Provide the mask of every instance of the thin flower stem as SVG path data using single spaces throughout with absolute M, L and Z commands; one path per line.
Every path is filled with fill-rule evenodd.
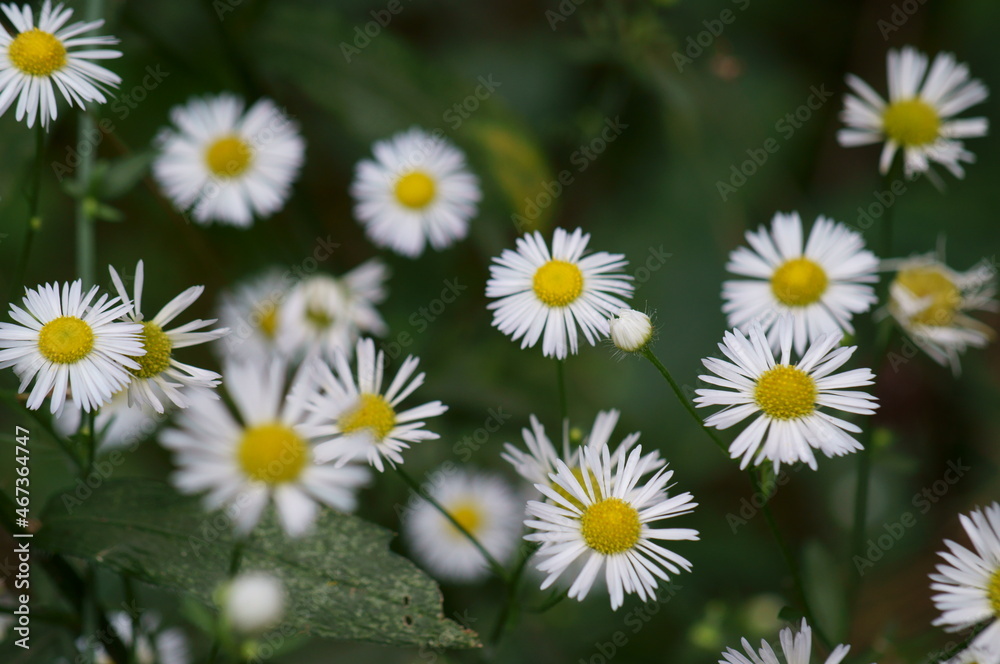
M 863 449 L 858 453 L 858 460 L 851 545 L 848 569 L 853 569 L 853 560 L 862 554 L 866 539 L 872 458 L 873 426 L 868 426 L 864 432 L 862 442 Z M 870 334 L 870 338 L 863 341 L 873 349 L 872 369 L 876 371 L 882 366 L 891 335 L 877 332 L 873 323 L 865 328 Z M 878 255 L 882 260 L 892 255 L 892 233 L 894 206 L 890 205 L 886 209 L 881 219 Z M 847 611 L 850 611 L 859 596 L 862 582 L 860 575 L 851 574 L 847 590 L 848 594 Z M 882 191 L 890 191 L 895 177 L 901 173 L 898 159 L 882 179 Z M 885 302 L 888 294 L 888 287 L 880 286 L 879 301 Z M 882 325 L 890 325 L 888 318 Z
M 91 180 L 94 161 L 94 150 L 81 150 L 80 161 L 77 171 L 77 181 L 80 197 L 76 203 L 76 264 L 78 276 L 82 281 L 85 289 L 90 287 L 95 283 L 96 271 L 96 236 L 95 201 L 92 196 Z M 78 131 L 78 138 L 92 136 L 97 130 L 93 119 L 84 108 L 79 114 Z M 84 20 L 93 21 L 102 18 L 103 10 L 103 0 L 87 0 L 84 9 Z
M 239 537 L 234 541 L 231 553 L 228 571 L 228 577 L 231 582 L 238 574 L 242 564 L 244 552 L 252 535 L 252 531 L 245 536 Z M 220 622 L 215 625 L 215 633 L 207 660 L 208 664 L 215 664 L 219 658 L 225 636 L 223 632 L 225 626 Z
M 777 543 L 791 575 L 795 592 L 806 620 L 825 647 L 829 650 L 831 646 L 830 642 L 816 620 L 808 600 L 802 576 L 793 553 L 782 534 L 770 507 L 770 502 L 766 501 L 762 508 L 763 515 L 774 538 Z M 764 493 L 761 485 L 754 472 L 751 469 L 748 473 L 751 484 L 757 493 Z
M 512 621 L 517 600 L 519 585 L 527 562 L 538 548 L 537 543 L 532 543 L 524 549 L 521 557 L 510 576 L 510 581 L 507 586 L 507 594 L 491 638 L 491 645 L 495 648 L 506 632 L 508 624 Z
M 506 570 L 485 548 L 474 535 L 470 532 L 460 523 L 435 499 L 426 491 L 405 471 L 398 465 L 395 469 L 397 473 L 415 494 L 425 500 L 438 511 L 464 536 L 472 543 L 484 558 L 492 570 L 505 584 L 509 584 L 511 580 Z
M 559 398 L 560 416 L 560 422 L 564 421 L 567 417 L 568 413 L 566 385 L 565 382 L 565 359 L 556 359 L 557 371 L 557 381 Z
M 704 422 L 689 399 L 685 396 L 681 388 L 666 368 L 659 360 L 648 346 L 642 350 L 642 355 L 652 363 L 667 381 L 673 390 L 676 396 L 691 416 L 721 450 L 728 455 L 728 447 L 725 443 L 712 428 L 708 427 Z
M 30 254 L 34 238 L 43 223 L 38 211 L 39 209 L 41 177 L 44 166 L 45 129 L 39 121 L 36 133 L 36 159 L 28 194 L 28 211 L 24 243 L 22 249 L 14 275 L 9 299 L 13 300 L 19 289 L 23 287 Z

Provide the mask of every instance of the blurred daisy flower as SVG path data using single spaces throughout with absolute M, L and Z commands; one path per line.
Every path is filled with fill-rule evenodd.
M 224 385 L 237 411 L 235 415 L 222 400 L 192 397 L 190 406 L 177 414 L 176 427 L 165 431 L 160 436 L 161 443 L 173 452 L 178 469 L 172 477 L 173 484 L 183 493 L 207 493 L 204 500 L 206 511 L 232 505 L 236 532 L 245 536 L 258 523 L 265 508 L 273 499 L 282 528 L 291 538 L 305 535 L 315 521 L 319 502 L 345 512 L 356 507 L 356 490 L 368 482 L 370 474 L 367 468 L 358 466 L 336 467 L 319 461 L 315 453 L 314 438 L 306 432 L 303 399 L 297 398 L 301 378 L 295 380 L 286 399 L 285 365 L 279 361 L 240 363 L 227 360 L 223 372 Z
M 878 258 L 864 248 L 862 236 L 843 225 L 821 216 L 817 218 L 805 243 L 801 218 L 797 212 L 775 214 L 770 230 L 763 227 L 745 233 L 750 248 L 740 246 L 731 253 L 726 268 L 729 272 L 750 278 L 723 282 L 723 312 L 727 315 L 728 325 L 746 332 L 755 320 L 764 329 L 773 348 L 777 349 L 778 338 L 776 321 L 785 314 L 790 314 L 794 322 L 794 349 L 801 355 L 807 344 L 833 332 L 853 333 L 852 315 L 867 312 L 877 300 L 872 283 L 877 282 Z
M 786 664 L 809 664 L 811 660 L 811 642 L 812 630 L 804 618 L 797 634 L 790 627 L 782 630 L 779 635 L 780 643 Z M 746 654 L 729 647 L 723 654 L 718 664 L 778 664 L 779 660 L 771 645 L 762 639 L 760 649 L 756 652 L 748 640 L 744 638 L 741 643 Z M 840 664 L 849 652 L 850 646 L 841 644 L 836 646 L 826 659 L 824 664 Z
M 116 320 L 131 313 L 131 302 L 103 294 L 95 301 L 98 291 L 96 285 L 84 294 L 81 280 L 72 283 L 50 284 L 27 290 L 21 308 L 11 302 L 9 315 L 19 324 L 0 323 L 0 368 L 12 367 L 21 381 L 18 392 L 23 392 L 31 382 L 36 380 L 27 401 L 27 408 L 38 410 L 45 398 L 51 393 L 50 411 L 54 414 L 61 412 L 69 391 L 75 404 L 88 412 L 98 409 L 131 381 L 133 372 L 141 369 L 136 359 L 144 355 L 141 325 Z
M 497 474 L 458 472 L 443 477 L 437 484 L 425 487 L 430 495 L 502 565 L 509 561 L 519 542 L 524 503 L 516 498 L 512 490 Z M 466 536 L 426 500 L 415 498 L 403 514 L 402 530 L 418 561 L 440 580 L 456 582 L 473 582 L 488 577 L 490 570 L 486 560 Z
M 240 360 L 268 360 L 282 352 L 278 345 L 278 339 L 283 336 L 281 309 L 295 282 L 291 273 L 282 274 L 277 270 L 272 270 L 238 284 L 234 289 L 223 293 L 218 306 L 218 315 L 220 322 L 231 331 L 219 340 L 215 347 L 225 357 Z
M 591 346 L 609 335 L 608 316 L 627 305 L 621 298 L 630 298 L 633 292 L 632 277 L 621 272 L 627 263 L 623 255 L 598 252 L 584 256 L 590 236 L 578 228 L 571 234 L 558 227 L 554 232 L 551 253 L 540 233 L 527 234 L 516 241 L 516 251 L 504 250 L 499 258 L 494 258 L 486 288 L 487 298 L 498 298 L 487 307 L 495 311 L 492 324 L 515 341 L 522 339 L 521 348 L 534 347 L 541 337 L 544 356 L 562 359 L 578 351 L 578 326 Z
M 135 269 L 133 308 L 124 318 L 142 326 L 142 337 L 145 354 L 135 359 L 140 368 L 132 371 L 133 377 L 127 388 L 129 405 L 148 404 L 158 413 L 164 413 L 164 406 L 160 399 L 164 397 L 178 407 L 185 408 L 189 404 L 182 391 L 200 387 L 209 388 L 217 386 L 221 377 L 218 373 L 179 362 L 174 356 L 175 349 L 206 343 L 218 339 L 229 332 L 225 327 L 204 332 L 216 320 L 195 320 L 170 330 L 163 330 L 165 326 L 195 302 L 204 290 L 204 286 L 193 286 L 171 300 L 151 320 L 145 320 L 141 310 L 144 279 L 144 265 L 141 259 Z M 127 289 L 114 267 L 109 267 L 111 278 L 122 301 L 128 301 Z
M 505 443 L 501 457 L 513 466 L 519 475 L 532 484 L 548 484 L 555 487 L 550 477 L 557 472 L 557 461 L 563 461 L 575 474 L 578 470 L 583 449 L 599 450 L 609 445 L 612 434 L 620 416 L 620 410 L 599 411 L 589 434 L 576 444 L 571 441 L 568 419 L 563 424 L 561 451 L 557 450 L 546 434 L 545 430 L 535 415 L 529 417 L 531 428 L 522 428 L 522 436 L 527 452 L 521 450 L 510 443 Z M 611 456 L 611 464 L 616 464 L 619 457 L 628 453 L 640 439 L 640 432 L 634 432 L 626 436 L 617 446 Z M 649 473 L 665 465 L 656 449 L 646 455 L 644 462 Z
M 385 470 L 385 461 L 392 467 L 403 462 L 401 451 L 409 448 L 410 444 L 439 438 L 438 434 L 425 429 L 424 419 L 444 414 L 448 408 L 439 401 L 430 402 L 399 412 L 399 404 L 424 383 L 425 373 L 414 374 L 420 359 L 408 356 L 383 394 L 385 358 L 381 350 L 376 354 L 374 341 L 366 338 L 358 341 L 356 349 L 357 379 L 351 370 L 346 353 L 336 352 L 332 369 L 324 362 L 315 361 L 309 364 L 313 371 L 314 388 L 304 391 L 307 409 L 313 414 L 308 432 L 322 442 L 316 447 L 317 457 L 325 461 L 335 460 L 338 466 L 355 459 L 364 459 L 381 473 Z
M 4 113 L 17 99 L 16 120 L 26 119 L 27 127 L 33 127 L 37 115 L 41 126 L 47 129 L 49 122 L 57 118 L 56 88 L 69 104 L 83 109 L 87 101 L 106 102 L 104 93 L 121 83 L 120 77 L 92 61 L 122 57 L 120 51 L 101 47 L 119 43 L 116 38 L 108 36 L 81 36 L 104 25 L 104 20 L 66 24 L 74 13 L 61 3 L 53 7 L 50 0 L 44 0 L 36 25 L 31 7 L 4 3 L 0 8 L 17 32 L 12 35 L 0 29 L 0 114 Z
M 411 258 L 420 256 L 428 243 L 436 250 L 444 249 L 467 235 L 469 220 L 476 215 L 481 193 L 477 177 L 468 170 L 464 154 L 448 141 L 414 127 L 373 145 L 374 160 L 365 159 L 358 163 L 350 191 L 356 202 L 354 212 L 374 244 Z
M 977 664 L 997 664 L 1000 660 L 1000 504 L 995 502 L 984 509 L 976 509 L 969 515 L 960 515 L 960 521 L 974 547 L 975 552 L 950 540 L 943 541 L 949 550 L 938 553 L 948 564 L 939 564 L 931 578 L 931 589 L 939 592 L 932 598 L 941 615 L 932 623 L 950 632 L 960 632 L 976 626 L 984 627 L 971 642 L 969 649 L 980 657 Z
M 996 271 L 990 266 L 985 264 L 963 273 L 951 269 L 932 254 L 894 261 L 887 261 L 886 265 L 896 270 L 896 275 L 890 285 L 890 298 L 887 310 L 916 344 L 938 363 L 950 367 L 957 376 L 961 371 L 959 355 L 969 347 L 984 348 L 996 335 L 992 328 L 969 316 L 964 312 L 976 310 L 996 311 Z
M 721 430 L 728 428 L 755 414 L 760 414 L 731 444 L 729 449 L 732 459 L 741 458 L 740 469 L 771 460 L 777 474 L 781 463 L 806 462 L 814 471 L 817 467 L 813 449 L 818 449 L 829 457 L 845 455 L 863 448 L 849 433 L 861 433 L 858 426 L 819 410 L 824 408 L 865 415 L 872 415 L 877 407 L 875 396 L 851 389 L 874 384 L 874 375 L 870 369 L 857 369 L 834 374 L 852 355 L 857 348 L 839 346 L 842 336 L 839 332 L 826 335 L 811 343 L 796 365 L 791 364 L 792 323 L 787 317 L 778 322 L 780 355 L 777 362 L 759 324 L 751 324 L 749 339 L 738 330 L 726 333 L 719 349 L 729 361 L 712 358 L 703 359 L 703 364 L 713 374 L 699 376 L 700 380 L 726 389 L 698 389 L 695 402 L 698 407 L 722 405 L 723 409 L 707 418 L 704 424 Z
M 911 178 L 921 173 L 933 174 L 929 162 L 940 163 L 957 177 L 964 177 L 962 162 L 973 162 L 975 157 L 959 139 L 985 136 L 988 129 L 987 118 L 953 118 L 959 113 L 986 100 L 989 91 L 980 81 L 970 78 L 968 66 L 958 63 L 951 53 L 938 53 L 928 71 L 928 57 L 909 46 L 899 51 L 889 50 L 887 63 L 889 95 L 888 103 L 866 83 L 856 76 L 848 75 L 846 81 L 855 93 L 846 95 L 841 120 L 848 126 L 838 132 L 838 140 L 843 147 L 850 147 L 884 142 L 879 168 L 882 175 L 887 173 L 897 151 L 902 150 L 906 175 Z
M 113 396 L 109 402 L 100 407 L 94 419 L 94 426 L 99 447 L 98 452 L 102 453 L 121 448 L 133 448 L 153 434 L 166 419 L 171 410 L 171 403 L 166 403 L 165 413 L 159 413 L 149 404 L 143 401 L 131 407 L 128 402 L 128 388 L 124 388 Z M 53 426 L 58 433 L 66 437 L 71 436 L 77 432 L 83 420 L 80 409 L 71 398 L 61 413 L 53 418 Z
M 537 570 L 548 575 L 540 586 L 547 589 L 569 568 L 577 574 L 568 592 L 569 598 L 584 599 L 602 571 L 610 593 L 611 608 L 622 607 L 625 593 L 634 593 L 646 601 L 654 599 L 657 580 L 669 581 L 669 575 L 691 570 L 691 562 L 658 544 L 654 540 L 698 540 L 698 530 L 677 528 L 651 528 L 654 522 L 690 513 L 697 505 L 689 492 L 668 498 L 666 490 L 673 473 L 662 467 L 643 483 L 641 477 L 649 471 L 649 457 L 643 457 L 640 445 L 627 455 L 620 455 L 616 464 L 612 464 L 607 446 L 597 450 L 585 449 L 576 468 L 571 470 L 563 461 L 557 461 L 552 487 L 547 482 L 535 485 L 549 500 L 528 502 L 526 526 L 536 531 L 525 535 L 525 539 L 541 544 L 535 556 Z
M 275 213 L 284 206 L 304 159 L 304 142 L 295 123 L 270 100 L 262 98 L 244 112 L 244 101 L 233 94 L 222 94 L 212 97 L 196 98 L 171 110 L 171 118 L 176 127 L 162 130 L 157 140 L 161 150 L 153 165 L 153 174 L 168 196 L 182 212 L 192 211 L 194 221 L 205 224 L 214 221 L 240 227 L 250 227 L 255 217 L 266 217 Z
M 375 307 L 386 298 L 385 282 L 388 277 L 388 269 L 381 260 L 373 259 L 362 264 L 340 277 L 323 274 L 308 277 L 296 284 L 281 307 L 281 332 L 278 339 L 286 354 L 300 357 L 316 350 L 331 360 L 337 352 L 343 352 L 350 356 L 359 337 L 363 334 L 385 335 L 389 329 Z

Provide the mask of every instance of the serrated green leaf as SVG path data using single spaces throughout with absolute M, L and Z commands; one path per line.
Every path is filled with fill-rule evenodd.
M 435 648 L 464 648 L 478 646 L 476 634 L 443 617 L 441 592 L 435 583 L 408 560 L 387 550 L 391 532 L 353 516 L 323 509 L 311 535 L 292 541 L 283 534 L 272 513 L 266 516 L 243 551 L 242 570 L 265 570 L 282 578 L 291 601 L 284 624 L 296 633 L 403 646 L 427 646 Z M 196 498 L 182 497 L 165 484 L 143 480 L 108 481 L 85 500 L 65 500 L 75 489 L 56 495 L 42 515 L 43 527 L 35 539 L 38 546 L 52 552 L 88 559 L 151 584 L 189 593 L 208 605 L 213 605 L 212 593 L 227 577 L 234 542 L 228 517 L 222 512 L 205 514 Z

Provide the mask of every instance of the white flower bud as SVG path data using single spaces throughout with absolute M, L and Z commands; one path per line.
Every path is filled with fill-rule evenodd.
M 651 340 L 653 333 L 653 328 L 650 318 L 646 314 L 632 309 L 622 308 L 609 321 L 611 338 L 615 346 L 619 349 L 626 352 L 637 352 L 642 350 Z
M 275 626 L 280 622 L 284 614 L 286 599 L 285 588 L 279 579 L 269 574 L 257 572 L 239 574 L 222 593 L 223 614 L 235 631 L 244 634 L 259 633 Z

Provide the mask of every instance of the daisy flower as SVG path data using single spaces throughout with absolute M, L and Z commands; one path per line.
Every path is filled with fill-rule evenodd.
M 994 298 L 996 273 L 989 265 L 982 265 L 964 273 L 956 272 L 930 254 L 887 263 L 898 271 L 890 285 L 890 298 L 887 309 L 916 345 L 941 365 L 949 366 L 957 376 L 961 371 L 959 356 L 969 347 L 982 348 L 996 335 L 992 328 L 969 316 L 965 312 L 975 310 L 997 311 L 997 302 Z
M 958 63 L 951 53 L 938 53 L 928 71 L 928 58 L 910 46 L 900 51 L 890 50 L 888 54 L 888 103 L 866 83 L 854 75 L 848 75 L 846 79 L 855 94 L 848 94 L 840 117 L 847 127 L 838 131 L 838 140 L 843 147 L 850 147 L 884 142 L 879 168 L 882 175 L 887 173 L 898 150 L 902 149 L 906 176 L 913 177 L 920 173 L 932 174 L 930 162 L 940 163 L 958 178 L 965 176 L 960 162 L 974 162 L 974 156 L 959 139 L 985 136 L 988 129 L 988 120 L 982 117 L 957 119 L 953 116 L 987 99 L 988 90 L 980 81 L 970 78 L 968 66 Z
M 70 105 L 83 109 L 88 101 L 107 102 L 104 93 L 111 87 L 117 87 L 122 81 L 117 75 L 91 61 L 122 57 L 120 51 L 101 47 L 117 44 L 118 39 L 108 36 L 81 36 L 104 25 L 104 20 L 67 24 L 74 12 L 60 3 L 53 8 L 50 0 L 44 0 L 36 25 L 31 7 L 4 3 L 0 8 L 17 32 L 13 35 L 0 28 L 0 116 L 17 100 L 16 119 L 26 118 L 27 127 L 33 127 L 37 115 L 42 126 L 47 129 L 49 122 L 57 118 L 57 104 L 55 94 L 56 88 Z
M 430 495 L 464 528 L 477 539 L 501 565 L 510 560 L 518 545 L 524 504 L 517 499 L 509 486 L 497 474 L 457 472 L 442 478 L 436 485 L 425 487 Z M 403 533 L 420 563 L 442 581 L 471 582 L 483 579 L 489 575 L 489 568 L 485 559 L 467 537 L 426 500 L 418 498 L 412 501 L 403 515 L 402 526 Z
M 481 193 L 477 177 L 468 170 L 464 153 L 447 141 L 416 127 L 374 144 L 374 160 L 365 159 L 358 163 L 350 191 L 356 202 L 354 212 L 374 244 L 412 258 L 422 254 L 427 243 L 438 251 L 467 236 L 469 220 L 476 215 Z
M 651 319 L 647 314 L 631 309 L 621 308 L 608 319 L 610 336 L 612 342 L 617 349 L 623 353 L 638 353 L 647 347 L 654 335 L 654 330 Z
M 268 359 L 283 352 L 277 341 L 285 335 L 281 312 L 283 304 L 294 285 L 294 279 L 290 273 L 283 274 L 275 269 L 240 284 L 233 290 L 222 294 L 218 309 L 218 319 L 231 332 L 221 338 L 216 347 L 224 357 L 240 360 L 251 360 Z
M 131 381 L 131 371 L 141 369 L 136 359 L 145 353 L 141 339 L 142 325 L 115 321 L 131 312 L 131 303 L 103 294 L 94 302 L 99 288 L 95 286 L 83 294 L 81 280 L 72 283 L 50 284 L 27 290 L 21 307 L 10 303 L 10 317 L 20 324 L 0 323 L 0 359 L 0 369 L 12 366 L 21 381 L 18 392 L 24 392 L 33 379 L 37 378 L 27 401 L 27 408 L 38 410 L 46 396 L 51 392 L 50 412 L 60 413 L 70 389 L 74 401 L 87 412 L 97 409 Z
M 331 359 L 337 351 L 350 355 L 361 333 L 383 336 L 389 329 L 374 305 L 384 301 L 387 293 L 384 284 L 388 276 L 388 268 L 379 260 L 373 258 L 340 277 L 322 274 L 308 277 L 294 287 L 281 309 L 283 334 L 278 338 L 288 354 L 304 355 L 315 348 Z
M 730 327 L 736 327 L 746 332 L 752 321 L 758 321 L 767 333 L 772 347 L 777 348 L 777 330 L 774 324 L 784 314 L 792 314 L 794 321 L 794 346 L 797 353 L 802 353 L 806 345 L 829 333 L 841 331 L 852 333 L 851 316 L 868 311 L 877 300 L 872 283 L 877 282 L 878 259 L 869 251 L 865 250 L 862 236 L 843 225 L 821 216 L 817 218 L 804 245 L 802 223 L 798 212 L 775 214 L 770 231 L 761 226 L 757 232 L 747 231 L 746 238 L 752 249 L 741 246 L 731 253 L 726 268 L 729 272 L 750 278 L 726 281 L 723 285 L 724 311 Z
M 561 460 L 576 473 L 583 449 L 588 448 L 596 452 L 609 445 L 611 436 L 620 416 L 620 410 L 598 411 L 589 435 L 576 446 L 571 440 L 568 420 L 563 421 L 561 454 L 547 436 L 544 428 L 534 414 L 529 417 L 531 429 L 522 428 L 522 436 L 528 452 L 522 451 L 509 442 L 505 444 L 501 457 L 513 466 L 517 473 L 528 482 L 554 485 L 549 477 L 557 472 L 556 462 Z M 626 436 L 612 453 L 611 462 L 615 465 L 619 457 L 629 452 L 639 440 L 641 433 L 635 432 Z M 650 473 L 665 464 L 656 449 L 647 455 L 646 465 Z
M 653 540 L 698 540 L 698 530 L 676 528 L 651 528 L 652 523 L 692 512 L 695 506 L 690 492 L 667 498 L 666 488 L 674 472 L 662 467 L 641 486 L 639 481 L 651 468 L 639 445 L 627 455 L 619 455 L 617 463 L 613 465 L 606 445 L 599 450 L 585 449 L 577 469 L 570 469 L 562 460 L 556 461 L 557 471 L 551 478 L 553 485 L 539 483 L 535 485 L 550 502 L 528 501 L 526 526 L 537 531 L 526 535 L 524 539 L 541 544 L 535 556 L 537 569 L 548 575 L 540 586 L 543 590 L 549 587 L 571 566 L 579 571 L 568 592 L 568 596 L 582 601 L 603 569 L 613 610 L 622 606 L 625 593 L 636 593 L 643 601 L 655 598 L 656 577 L 669 582 L 669 575 L 691 570 L 691 562 L 658 544 Z M 583 566 L 574 565 L 579 559 Z
M 971 550 L 950 540 L 944 540 L 948 550 L 938 553 L 948 564 L 938 564 L 936 573 L 931 575 L 931 589 L 940 592 L 932 598 L 941 615 L 932 623 L 950 632 L 957 632 L 976 626 L 984 627 L 970 644 L 970 649 L 980 654 L 979 664 L 997 664 L 1000 660 L 1000 504 L 995 502 L 984 509 L 977 509 L 969 515 L 960 515 L 960 521 L 975 550 Z
M 193 661 L 188 640 L 183 630 L 179 628 L 163 628 L 159 614 L 151 611 L 143 611 L 139 619 L 140 632 L 137 636 L 133 633 L 133 619 L 127 612 L 112 612 L 108 617 L 110 625 L 126 647 L 134 652 L 136 664 L 189 664 Z M 115 660 L 106 651 L 97 636 L 86 639 L 80 639 L 81 650 L 88 652 L 93 648 L 94 661 L 98 664 L 114 664 Z
M 544 334 L 542 354 L 560 359 L 577 352 L 578 343 L 577 326 L 582 331 L 587 341 L 592 345 L 609 334 L 608 316 L 627 305 L 620 297 L 630 298 L 633 292 L 632 277 L 621 272 L 627 263 L 623 255 L 598 252 L 583 257 L 590 237 L 578 228 L 571 234 L 558 227 L 554 233 L 551 253 L 540 233 L 527 234 L 516 241 L 517 251 L 504 250 L 499 258 L 494 258 L 486 288 L 486 297 L 499 298 L 487 306 L 495 311 L 492 324 L 515 341 L 522 338 L 521 348 L 533 347 Z
M 309 430 L 311 434 L 324 440 L 317 447 L 317 456 L 324 460 L 336 460 L 338 466 L 354 459 L 363 458 L 380 472 L 384 471 L 383 460 L 393 467 L 403 461 L 401 450 L 410 448 L 410 443 L 438 439 L 440 435 L 424 429 L 424 419 L 443 414 L 448 408 L 438 400 L 399 412 L 398 408 L 401 402 L 424 383 L 425 373 L 414 374 L 420 360 L 409 355 L 387 388 L 382 393 L 385 358 L 381 350 L 376 354 L 374 342 L 366 338 L 357 342 L 357 378 L 352 374 L 345 352 L 338 352 L 333 359 L 334 371 L 324 362 L 310 362 L 314 375 L 315 387 L 308 396 L 307 407 L 314 416 Z
M 176 127 L 162 130 L 158 138 L 160 153 L 153 165 L 153 175 L 177 207 L 184 212 L 191 208 L 195 222 L 206 224 L 213 221 L 247 228 L 256 217 L 267 217 L 281 210 L 304 160 L 304 142 L 299 134 L 298 126 L 269 99 L 260 99 L 244 113 L 244 101 L 232 94 L 222 94 L 214 97 L 196 98 L 171 110 L 171 118 Z
M 141 309 L 144 280 L 144 264 L 140 259 L 135 270 L 133 308 L 125 317 L 130 321 L 141 325 L 145 354 L 135 359 L 140 368 L 132 371 L 133 377 L 127 388 L 129 406 L 147 403 L 158 413 L 164 413 L 163 397 L 181 409 L 189 405 L 182 391 L 198 387 L 209 388 L 218 386 L 221 375 L 180 362 L 173 356 L 176 349 L 213 341 L 229 332 L 226 328 L 202 331 L 215 323 L 215 319 L 195 320 L 170 330 L 163 328 L 198 299 L 204 290 L 204 286 L 192 286 L 168 302 L 152 319 L 145 321 Z M 128 301 L 127 289 L 117 272 L 109 266 L 111 278 L 122 301 Z
M 244 536 L 259 522 L 265 506 L 273 499 L 282 528 L 291 538 L 305 534 L 315 521 L 319 502 L 342 511 L 352 511 L 356 505 L 355 491 L 369 480 L 369 470 L 360 466 L 335 467 L 319 460 L 315 453 L 314 438 L 306 431 L 302 376 L 294 381 L 288 399 L 285 390 L 285 366 L 281 361 L 241 363 L 228 360 L 223 371 L 224 384 L 237 410 L 235 415 L 220 399 L 192 398 L 190 407 L 178 413 L 177 428 L 166 430 L 160 437 L 161 443 L 176 454 L 175 461 L 179 468 L 172 477 L 173 484 L 182 492 L 191 494 L 207 492 L 203 504 L 208 511 L 232 505 L 235 509 L 235 531 Z
M 726 333 L 719 348 L 729 361 L 712 358 L 703 359 L 703 364 L 713 374 L 698 376 L 701 380 L 727 389 L 698 389 L 695 402 L 698 407 L 722 405 L 723 409 L 706 418 L 705 425 L 724 430 L 754 414 L 760 414 L 729 446 L 732 459 L 741 458 L 740 469 L 759 464 L 766 459 L 772 460 L 776 474 L 781 463 L 806 462 L 813 470 L 817 468 L 813 449 L 818 449 L 829 457 L 840 456 L 863 448 L 849 433 L 860 433 L 860 427 L 820 410 L 824 408 L 871 416 L 877 407 L 876 398 L 866 393 L 850 389 L 874 384 L 874 375 L 870 369 L 857 369 L 834 374 L 852 355 L 857 347 L 839 347 L 843 335 L 834 333 L 822 337 L 810 345 L 797 364 L 791 364 L 792 328 L 790 319 L 785 318 L 778 322 L 780 361 L 776 360 L 759 324 L 753 323 L 748 339 L 738 329 Z
M 782 650 L 786 664 L 808 664 L 811 660 L 811 629 L 804 618 L 796 635 L 791 627 L 781 630 L 779 637 Z M 730 647 L 723 654 L 718 664 L 778 664 L 779 660 L 771 645 L 762 639 L 760 649 L 756 652 L 748 640 L 743 637 L 742 645 L 746 655 Z M 841 644 L 836 646 L 826 659 L 824 664 L 840 664 L 849 652 L 850 646 Z

